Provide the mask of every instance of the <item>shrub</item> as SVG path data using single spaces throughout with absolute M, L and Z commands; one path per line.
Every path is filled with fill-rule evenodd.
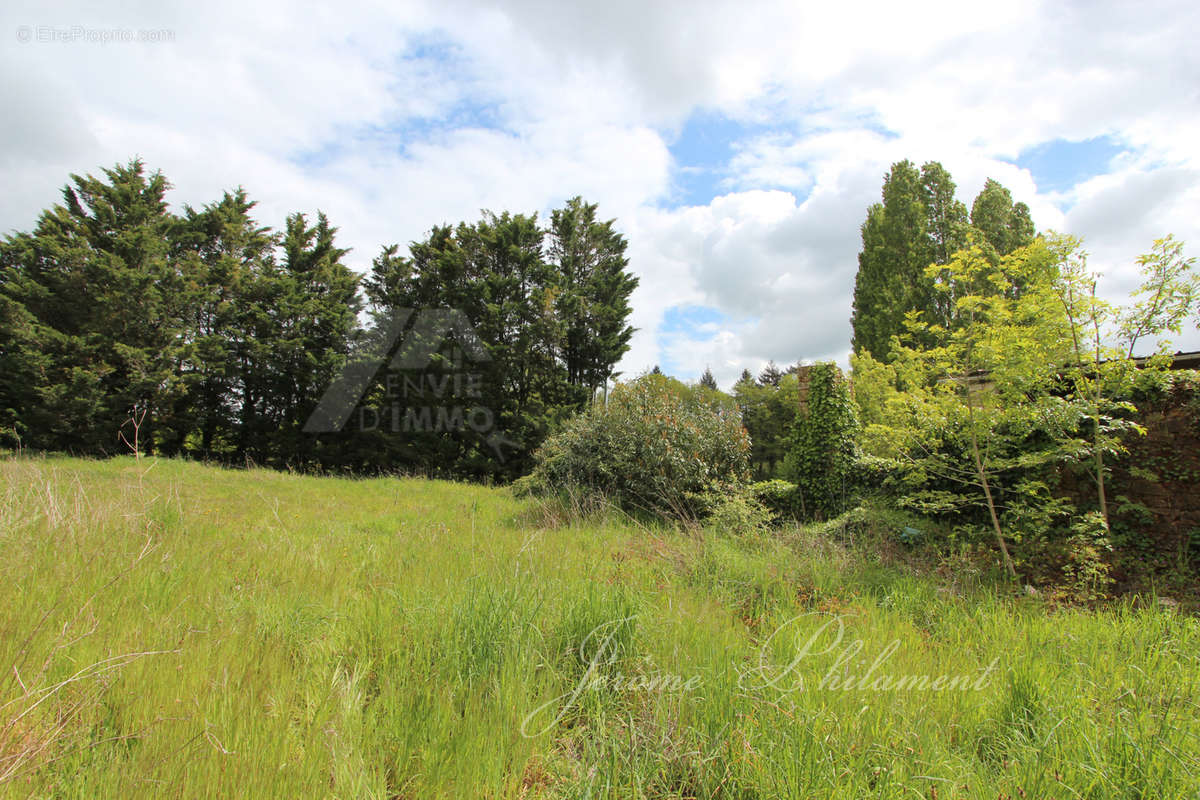
M 845 381 L 836 365 L 831 362 L 814 364 L 808 371 L 809 384 L 806 408 L 798 413 L 785 468 L 786 476 L 797 484 L 802 514 L 808 518 L 825 519 L 837 516 L 850 507 L 858 452 L 857 437 L 860 428 L 855 407 Z
M 768 510 L 775 521 L 784 520 L 797 517 L 799 510 L 797 491 L 796 485 L 788 481 L 777 479 L 754 482 L 749 488 L 749 492 L 754 499 Z
M 704 512 L 705 496 L 720 486 L 738 486 L 748 481 L 750 442 L 737 407 L 721 394 L 700 387 L 692 388 L 665 376 L 650 374 L 615 387 L 605 405 L 597 405 L 567 423 L 561 431 L 547 439 L 536 453 L 533 474 L 518 482 L 518 491 L 541 493 L 571 492 L 605 496 L 628 510 L 641 510 L 682 519 L 695 519 Z
M 1067 540 L 1067 562 L 1064 567 L 1065 588 L 1072 599 L 1086 601 L 1104 599 L 1111 584 L 1110 569 L 1103 552 L 1112 550 L 1108 531 L 1099 512 L 1093 511 L 1080 517 L 1072 526 L 1072 534 Z
M 706 515 L 706 524 L 713 532 L 737 536 L 753 536 L 763 534 L 769 530 L 772 520 L 772 512 L 755 497 L 752 490 L 741 488 L 721 493 Z

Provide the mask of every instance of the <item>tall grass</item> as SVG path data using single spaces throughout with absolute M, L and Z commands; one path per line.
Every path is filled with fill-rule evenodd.
M 799 798 L 1196 797 L 1200 789 L 1200 624 L 1174 610 L 1128 604 L 1097 611 L 1046 608 L 1036 598 L 1002 599 L 982 577 L 921 575 L 804 531 L 736 541 L 717 532 L 679 533 L 600 514 L 578 521 L 514 499 L 503 490 L 418 479 L 349 480 L 215 469 L 183 462 L 9 458 L 0 466 L 0 795 L 71 797 L 676 797 Z M 883 653 L 872 677 L 968 676 L 981 685 L 964 691 L 855 685 Z

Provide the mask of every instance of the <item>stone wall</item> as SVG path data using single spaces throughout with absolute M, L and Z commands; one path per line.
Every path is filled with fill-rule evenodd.
M 1138 573 L 1188 572 L 1200 576 L 1200 384 L 1197 380 L 1198 373 L 1175 373 L 1170 389 L 1163 395 L 1137 401 L 1139 421 L 1146 431 L 1145 436 L 1129 436 L 1126 442 L 1129 452 L 1115 463 L 1108 492 L 1118 579 Z

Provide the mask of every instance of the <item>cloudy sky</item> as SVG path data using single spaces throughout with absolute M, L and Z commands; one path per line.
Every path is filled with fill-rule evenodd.
M 172 204 L 201 206 L 240 184 L 259 202 L 259 221 L 279 227 L 287 212 L 324 210 L 339 228 L 354 268 L 365 270 L 381 245 L 418 239 L 434 224 L 477 218 L 480 209 L 547 212 L 576 193 L 598 204 L 630 240 L 631 268 L 642 280 L 633 302 L 637 335 L 621 369 L 633 374 L 657 363 L 670 373 L 693 380 L 708 365 L 726 389 L 745 366 L 845 357 L 860 224 L 893 160 L 940 160 L 951 172 L 967 205 L 990 176 L 1031 206 L 1038 227 L 1082 235 L 1109 297 L 1120 297 L 1136 283 L 1133 259 L 1171 231 L 1200 253 L 1200 9 L 1194 2 L 871 3 L 540 0 L 363 3 L 301 10 L 292 3 L 205 2 L 171 10 L 159 2 L 82 4 L 8 1 L 0 12 L 0 157 L 6 190 L 0 195 L 0 233 L 31 228 L 40 210 L 55 202 L 68 176 L 139 156 L 173 181 Z M 1194 329 L 1177 344 L 1200 349 Z

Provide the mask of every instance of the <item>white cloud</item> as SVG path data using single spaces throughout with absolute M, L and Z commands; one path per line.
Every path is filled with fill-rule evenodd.
M 196 6 L 8 3 L 0 13 L 0 100 L 8 112 L 0 132 L 7 191 L 0 197 L 0 230 L 27 229 L 72 172 L 92 171 L 138 154 L 173 180 L 175 203 L 203 204 L 240 183 L 259 204 L 259 219 L 277 226 L 290 210 L 326 210 L 362 269 L 382 244 L 416 239 L 433 224 L 474 217 L 480 208 L 543 212 L 579 192 L 626 232 L 641 285 L 634 297 L 636 337 L 623 367 L 628 374 L 669 359 L 694 378 L 709 363 L 725 386 L 745 365 L 844 356 L 849 340 L 850 302 L 861 221 L 892 161 L 942 160 L 968 203 L 988 176 L 998 179 L 1032 207 L 1038 226 L 1083 234 L 1114 295 L 1132 285 L 1132 259 L 1169 230 L 1200 248 L 1199 53 L 1191 42 L 1200 14 L 1190 3 L 1124 4 L 1010 2 L 984 9 L 948 1 L 921 5 L 762 3 L 751 12 L 736 2 L 456 2 L 362 3 L 332 7 L 224 2 Z M 701 109 L 752 122 L 766 130 L 735 144 L 720 196 L 701 207 L 663 209 L 673 183 L 668 143 L 690 114 Z M 1023 149 L 1053 139 L 1083 140 L 1103 134 L 1130 148 L 1107 172 L 1060 194 L 1038 189 L 1034 176 L 1008 162 Z M 19 43 L 13 33 L 21 26 L 171 29 L 175 41 L 155 44 Z M 694 303 L 714 306 L 733 321 L 720 330 L 658 338 L 664 310 Z

